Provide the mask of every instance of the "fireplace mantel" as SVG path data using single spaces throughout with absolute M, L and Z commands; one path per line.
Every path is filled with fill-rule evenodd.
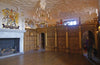
M 24 46 L 23 47 L 24 43 L 23 43 L 23 40 L 24 40 L 24 32 L 26 32 L 26 30 L 20 30 L 20 29 L 2 29 L 2 28 L 0 28 L 0 38 L 19 38 L 20 40 L 19 40 L 19 45 L 20 47 L 19 47 L 19 54 L 24 54 Z M 2 58 L 5 58 L 6 56 Z M 10 56 L 7 56 L 7 57 L 10 57 Z M 11 55 L 12 56 L 12 55 Z M 1 58 L 1 57 L 0 58 Z
M 22 33 L 27 32 L 25 30 L 13 29 L 1 29 L 0 27 L 0 32 L 17 32 Z

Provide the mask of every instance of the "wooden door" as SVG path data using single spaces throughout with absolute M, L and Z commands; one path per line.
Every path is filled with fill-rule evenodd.
M 58 51 L 66 51 L 66 27 L 64 26 L 58 26 L 57 29 L 57 43 Z

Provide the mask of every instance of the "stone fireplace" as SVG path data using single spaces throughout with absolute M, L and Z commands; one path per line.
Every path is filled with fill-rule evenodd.
M 19 38 L 0 38 L 0 56 L 11 55 L 9 54 L 19 53 L 19 46 L 20 48 L 19 44 L 19 40 L 20 42 Z
M 10 55 L 11 56 L 16 53 L 19 54 L 23 54 L 24 53 L 23 46 L 23 42 L 24 34 L 25 30 L 13 29 L 0 29 L 0 58 L 9 56 Z

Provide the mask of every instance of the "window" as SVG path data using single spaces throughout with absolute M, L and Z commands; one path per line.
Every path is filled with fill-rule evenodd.
M 77 21 L 75 20 L 65 20 L 64 23 L 64 25 L 69 25 L 69 26 L 73 25 L 77 25 Z

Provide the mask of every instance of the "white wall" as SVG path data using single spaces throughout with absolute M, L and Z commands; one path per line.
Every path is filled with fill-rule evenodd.
M 25 25 L 25 23 L 24 16 L 21 15 L 21 11 L 22 12 L 20 8 L 18 6 L 18 8 L 14 6 L 8 5 L 9 4 L 0 3 L 0 38 L 20 38 L 20 53 L 24 53 L 24 45 L 23 47 L 24 43 L 23 41 L 24 39 Z M 19 17 L 18 21 L 19 29 L 3 29 L 2 26 L 2 19 L 3 17 L 2 10 L 6 8 L 12 9 L 18 12 L 19 13 Z
M 6 8 L 12 9 L 18 12 L 19 14 L 19 23 L 18 23 L 20 27 L 18 28 L 21 30 L 25 30 L 24 17 L 25 16 L 21 16 L 21 9 L 18 7 L 12 6 L 7 4 L 1 3 L 0 4 L 0 28 L 2 28 L 2 19 L 3 17 L 2 10 Z

